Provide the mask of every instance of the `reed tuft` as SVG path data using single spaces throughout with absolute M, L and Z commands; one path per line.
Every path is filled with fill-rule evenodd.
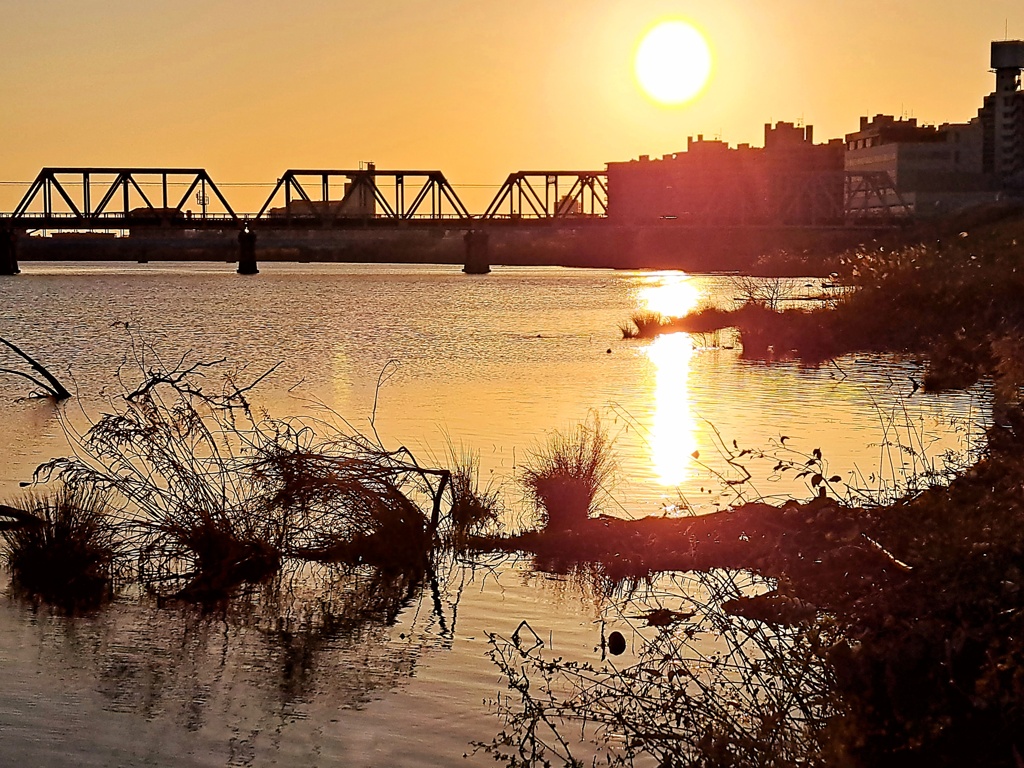
M 624 339 L 645 338 L 653 338 L 661 332 L 668 321 L 662 314 L 648 310 L 633 312 L 629 323 L 620 323 L 619 327 Z
M 86 609 L 98 606 L 112 594 L 117 547 L 115 541 L 115 528 L 108 516 L 106 495 L 94 489 L 60 486 L 48 494 L 29 494 L 14 503 L 29 511 L 39 522 L 24 522 L 1 531 L 7 546 L 6 560 L 11 572 L 14 587 L 26 595 L 69 610 Z
M 585 422 L 578 424 L 568 432 L 553 431 L 547 444 L 531 452 L 520 479 L 534 503 L 540 524 L 553 529 L 568 529 L 582 524 L 599 509 L 600 495 L 614 473 L 615 467 L 611 440 L 595 414 Z

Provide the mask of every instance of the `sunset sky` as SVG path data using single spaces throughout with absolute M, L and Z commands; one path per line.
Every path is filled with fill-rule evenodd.
M 30 180 L 45 165 L 204 166 L 218 182 L 273 182 L 286 167 L 343 168 L 371 159 L 381 168 L 438 168 L 470 198 L 473 185 L 497 185 L 514 169 L 602 168 L 609 161 L 682 150 L 692 134 L 761 145 L 764 122 L 784 120 L 812 123 L 819 142 L 855 130 L 860 114 L 905 113 L 926 122 L 964 121 L 973 116 L 994 83 L 987 64 L 992 39 L 1024 38 L 1024 11 L 1019 0 L 897 0 L 879 5 L 835 0 L 719 0 L 713 3 L 658 0 L 387 0 L 348 2 L 89 0 L 0 0 L 0 181 Z M 658 106 L 638 88 L 631 61 L 643 33 L 663 18 L 685 18 L 705 33 L 715 59 L 710 83 L 695 101 L 680 107 Z M 0 186 L 0 209 L 12 208 L 23 188 Z

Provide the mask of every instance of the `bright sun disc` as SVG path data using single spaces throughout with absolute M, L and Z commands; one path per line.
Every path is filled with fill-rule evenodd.
M 636 76 L 644 91 L 654 100 L 667 105 L 683 104 L 699 94 L 707 82 L 711 72 L 712 60 L 710 49 L 703 35 L 690 24 L 682 21 L 667 21 L 659 24 L 646 34 L 638 47 L 634 64 Z

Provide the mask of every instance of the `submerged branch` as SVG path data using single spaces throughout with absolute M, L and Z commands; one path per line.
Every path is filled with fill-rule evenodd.
M 0 372 L 20 375 L 32 381 L 43 388 L 50 396 L 57 400 L 69 399 L 71 395 L 65 387 L 43 366 L 17 346 L 1 336 L 0 342 L 28 363 L 33 370 L 45 379 L 48 384 L 44 384 L 30 375 L 11 370 L 4 369 Z

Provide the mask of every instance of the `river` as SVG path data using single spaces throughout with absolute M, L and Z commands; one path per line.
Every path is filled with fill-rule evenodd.
M 244 381 L 279 365 L 252 397 L 274 416 L 320 413 L 327 406 L 364 433 L 374 428 L 388 446 L 406 445 L 423 463 L 443 462 L 449 445 L 479 452 L 482 475 L 503 492 L 510 527 L 524 520 L 523 491 L 514 483 L 519 466 L 553 429 L 565 430 L 595 413 L 614 440 L 618 467 L 603 510 L 621 516 L 712 511 L 742 492 L 749 497 L 810 496 L 807 480 L 775 469 L 780 458 L 796 464 L 820 449 L 837 492 L 849 486 L 876 491 L 976 446 L 989 409 L 984 387 L 938 397 L 919 390 L 921 364 L 889 356 L 851 356 L 814 368 L 791 361 L 748 361 L 727 331 L 713 339 L 674 334 L 651 340 L 624 340 L 618 327 L 640 308 L 680 314 L 703 302 L 730 303 L 738 289 L 730 277 L 547 268 L 498 268 L 488 276 L 466 276 L 449 266 L 264 264 L 258 277 L 239 277 L 230 264 L 25 264 L 21 276 L 0 280 L 0 333 L 48 366 L 76 395 L 62 421 L 50 401 L 26 399 L 32 386 L 19 376 L 0 376 L 0 496 L 14 500 L 37 464 L 68 451 L 62 423 L 81 428 L 118 394 L 117 371 L 132 385 L 140 380 L 129 356 L 132 339 L 150 346 L 166 360 L 224 361 Z M 35 765 L 322 765 L 433 766 L 492 762 L 469 747 L 472 740 L 489 740 L 501 727 L 490 706 L 502 683 L 485 654 L 489 631 L 509 636 L 524 619 L 557 651 L 594 661 L 605 603 L 576 579 L 533 572 L 528 563 L 503 563 L 473 570 L 450 567 L 435 591 L 403 593 L 400 585 L 338 585 L 329 598 L 341 614 L 369 599 L 375 607 L 330 633 L 306 614 L 324 595 L 298 595 L 287 606 L 249 605 L 212 617 L 127 596 L 94 616 L 65 618 L 5 596 L 0 599 L 0 654 L 6 674 L 0 701 L 0 745 L 7 761 Z M 753 479 L 742 486 L 722 484 L 738 472 L 725 458 L 744 449 L 769 455 L 742 459 Z M 799 293 L 820 294 L 818 280 L 792 282 Z M 282 630 L 275 609 L 310 631 Z M 8 354 L 0 367 L 27 369 Z

